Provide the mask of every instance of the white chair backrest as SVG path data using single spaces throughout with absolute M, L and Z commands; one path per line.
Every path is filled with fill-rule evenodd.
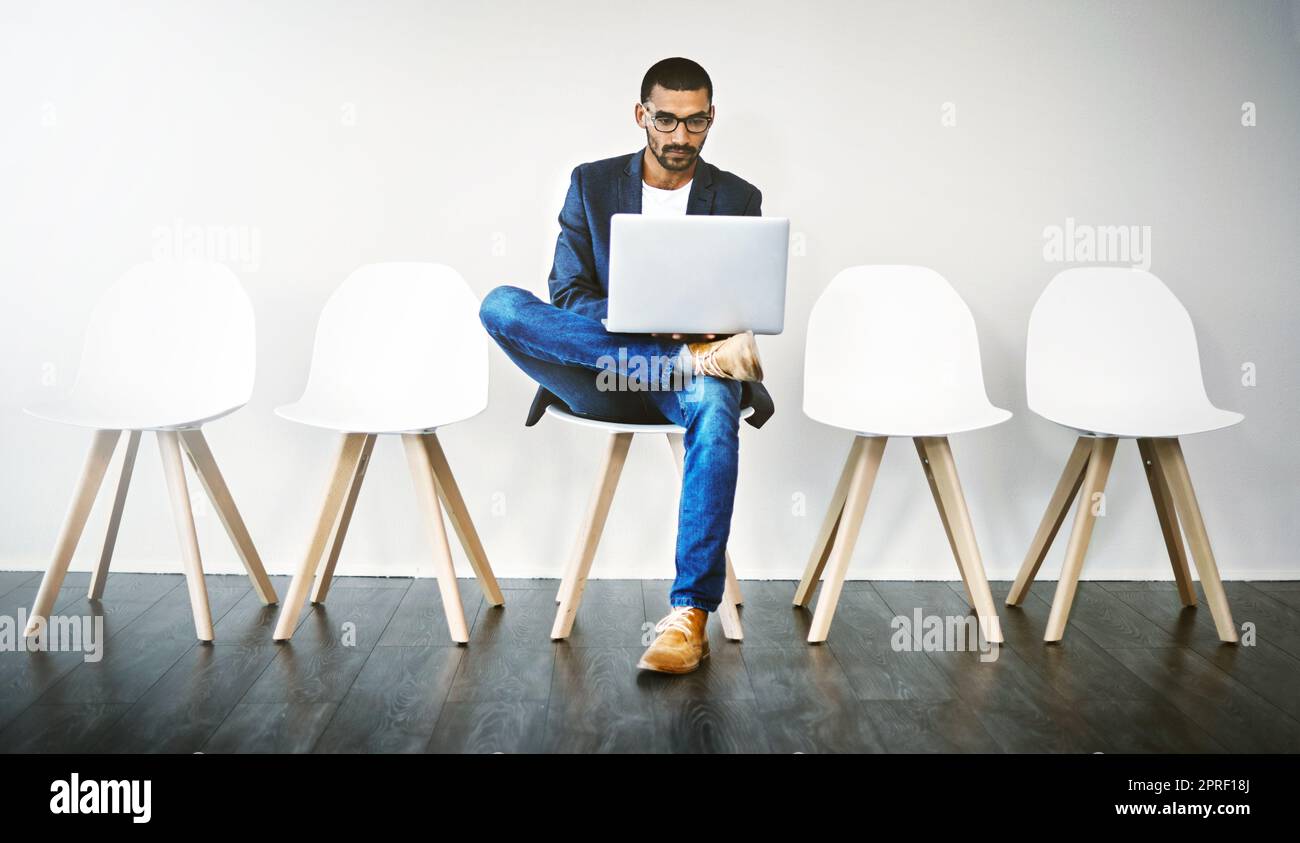
M 1181 407 L 1201 408 L 1210 405 L 1203 383 L 1196 338 L 1189 314 L 1171 291 L 1155 275 L 1139 269 L 1118 267 L 1088 267 L 1067 269 L 1054 277 L 1036 302 L 1029 320 L 1026 355 L 1026 383 L 1028 406 L 1036 413 L 1055 420 L 1076 418 L 1081 410 L 1116 407 L 1162 407 L 1162 412 Z
M 449 266 L 431 263 L 393 262 L 364 265 L 352 272 L 329 298 L 319 318 L 309 378 L 302 401 L 341 407 L 363 407 L 368 417 L 395 421 L 411 429 L 469 417 L 486 408 L 488 397 L 488 338 L 478 318 L 479 301 L 461 275 Z
M 251 302 L 234 273 L 222 264 L 194 261 L 153 261 L 132 267 L 104 293 L 93 310 L 85 336 L 81 361 L 71 395 L 79 400 L 109 406 L 129 406 L 142 418 L 157 416 L 162 421 L 207 419 L 247 403 L 252 393 L 256 368 L 255 319 Z
M 937 422 L 1004 412 L 992 407 L 985 392 L 977 333 L 973 317 L 961 297 L 941 275 L 927 267 L 899 265 L 864 265 L 847 268 L 836 275 L 814 306 L 809 320 L 805 364 L 804 407 L 807 416 L 825 423 L 862 432 L 898 435 L 925 435 Z

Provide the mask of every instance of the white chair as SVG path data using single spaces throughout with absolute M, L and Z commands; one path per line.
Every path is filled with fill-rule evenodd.
M 804 410 L 810 418 L 856 434 L 794 600 L 795 606 L 808 607 L 824 568 L 827 575 L 807 639 L 812 644 L 826 639 L 888 437 L 903 436 L 913 439 L 968 596 L 977 613 L 982 634 L 990 643 L 1004 640 L 948 440 L 950 434 L 988 427 L 1006 421 L 1012 414 L 991 404 L 985 392 L 975 322 L 959 295 L 938 272 L 919 266 L 854 266 L 839 273 L 818 300 L 810 316 L 806 348 Z
M 157 261 L 134 266 L 106 291 L 91 314 L 76 380 L 66 397 L 25 408 L 36 417 L 95 429 L 92 445 L 57 542 L 54 557 L 42 580 L 25 634 L 34 635 L 48 619 L 118 441 L 125 432 L 127 442 L 104 543 L 90 583 L 89 598 L 102 598 L 142 430 L 156 433 L 181 550 L 197 637 L 204 642 L 213 640 L 212 623 L 181 451 L 188 455 L 244 565 L 260 600 L 270 606 L 278 599 L 200 427 L 237 409 L 250 400 L 255 374 L 255 323 L 252 305 L 231 269 L 214 263 Z
M 312 603 L 324 603 L 372 451 L 379 434 L 400 434 L 434 549 L 435 571 L 452 640 L 466 644 L 469 635 L 439 503 L 445 508 L 489 603 L 500 607 L 504 600 L 437 436 L 436 429 L 475 416 L 488 406 L 488 346 L 478 318 L 479 302 L 458 272 L 445 265 L 422 263 L 382 263 L 362 266 L 350 274 L 328 300 L 319 319 L 307 387 L 299 401 L 275 409 L 282 418 L 343 433 L 318 520 L 274 631 L 275 641 L 291 639 L 313 579 Z
M 586 513 L 564 573 L 557 597 L 558 608 L 551 634 L 552 640 L 563 640 L 569 637 L 632 439 L 637 434 L 665 434 L 680 476 L 684 465 L 684 428 L 672 423 L 650 424 L 610 422 L 574 415 L 561 405 L 552 404 L 546 408 L 546 414 L 560 420 L 603 431 L 608 435 L 600 472 Z M 737 608 L 742 600 L 729 553 L 727 553 L 724 595 L 718 609 L 724 635 L 729 640 L 742 641 L 743 633 Z M 744 420 L 754 413 L 754 407 L 745 407 L 739 417 Z
M 1080 497 L 1044 639 L 1059 642 L 1063 635 L 1118 438 L 1136 438 L 1183 606 L 1197 603 L 1178 526 L 1181 518 L 1220 639 L 1232 643 L 1238 639 L 1178 437 L 1235 425 L 1243 415 L 1212 406 L 1205 392 L 1193 324 L 1186 310 L 1168 288 L 1150 272 L 1128 268 L 1096 267 L 1065 270 L 1052 279 L 1034 307 L 1028 327 L 1026 370 L 1028 405 L 1035 413 L 1074 431 L 1078 437 L 1007 600 L 1008 607 L 1021 603 L 1076 495 Z

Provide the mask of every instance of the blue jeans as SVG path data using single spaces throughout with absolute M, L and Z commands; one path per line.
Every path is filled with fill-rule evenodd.
M 540 300 L 530 292 L 513 286 L 498 286 L 482 302 L 479 316 L 488 333 L 525 373 L 559 397 L 574 413 L 617 422 L 664 424 L 671 422 L 684 428 L 685 459 L 679 509 L 676 548 L 676 577 L 670 593 L 670 606 L 690 606 L 713 612 L 721 601 L 725 585 L 725 553 L 730 530 L 738 468 L 741 385 L 739 381 L 678 372 L 681 343 L 642 334 L 609 333 L 599 321 Z

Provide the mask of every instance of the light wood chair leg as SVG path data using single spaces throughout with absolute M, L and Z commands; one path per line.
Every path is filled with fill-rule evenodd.
M 725 558 L 726 576 L 723 598 L 718 607 L 719 617 L 725 639 L 732 641 L 743 641 L 743 626 L 738 609 L 739 605 L 735 583 L 736 579 L 732 563 L 728 553 Z
M 933 469 L 926 451 L 922 437 L 913 437 L 914 444 L 921 461 L 922 467 L 955 561 L 956 561 L 968 600 L 974 607 L 975 602 L 966 573 L 965 567 L 962 563 L 960 550 L 954 537 L 950 520 L 944 506 L 944 502 L 935 478 Z
M 828 562 L 828 569 L 807 638 L 808 643 L 818 643 L 826 640 L 861 526 L 867 504 L 879 467 L 888 437 L 874 436 L 868 437 L 865 446 L 858 452 L 848 486 L 842 518 Z
M 1192 582 L 1175 506 L 1153 440 L 1149 438 L 1139 438 L 1137 442 L 1161 530 L 1173 571 L 1181 603 L 1185 608 L 1197 605 L 1197 597 Z
M 581 565 L 583 549 L 588 538 L 584 526 L 575 537 L 573 545 L 567 558 L 562 572 L 561 581 L 555 596 L 555 602 L 558 607 L 563 602 L 564 596 L 573 590 L 573 582 Z M 599 495 L 600 484 L 604 482 L 605 476 L 603 472 L 609 468 L 609 455 L 606 453 L 606 462 L 602 464 L 604 468 L 597 482 L 597 491 L 593 493 L 593 497 L 589 505 L 589 509 L 595 505 L 595 496 Z M 607 443 L 607 450 L 616 447 L 616 438 L 618 434 L 611 434 L 610 438 Z M 617 470 L 621 473 L 621 463 Z
M 724 551 L 725 577 L 724 594 L 718 608 L 719 617 L 725 638 L 734 641 L 743 641 L 743 628 L 738 610 L 739 598 L 739 589 L 729 551 Z M 666 437 L 679 478 L 684 477 L 684 464 L 685 456 L 684 435 L 669 433 Z
M 127 431 L 127 445 L 125 450 L 112 507 L 99 561 L 92 575 L 88 591 L 88 599 L 98 600 L 102 598 L 110 565 L 114 550 L 141 436 L 141 432 L 137 430 Z
M 433 469 L 437 490 L 443 506 L 446 510 L 458 538 L 474 571 L 488 605 L 499 606 L 504 604 L 504 598 L 478 534 L 445 455 L 435 432 L 428 432 L 423 438 Z
M 629 432 L 611 434 L 602 464 L 600 475 L 574 549 L 561 589 L 559 605 L 551 633 L 552 640 L 563 640 L 569 636 L 585 588 L 586 582 L 617 486 L 633 435 Z
M 433 547 L 434 568 L 451 638 L 458 643 L 468 643 L 469 634 L 440 505 L 431 460 L 422 434 L 402 434 L 413 480 Z
M 793 605 L 804 608 L 810 604 L 834 544 L 841 522 L 850 481 L 861 454 L 868 441 L 867 437 L 855 436 L 833 493 L 804 573 L 793 600 Z
M 1239 639 L 1211 546 L 1208 534 L 1191 481 L 1179 440 L 1175 438 L 1153 440 L 1162 471 L 1171 494 L 1195 561 L 1203 590 L 1220 638 L 1223 642 L 1236 643 Z
M 317 573 L 310 598 L 312 604 L 321 604 L 326 600 L 360 491 L 377 438 L 377 434 L 365 434 L 365 439 L 344 500 L 328 544 L 328 550 Z
M 996 643 L 1003 641 L 1000 623 L 977 544 L 972 522 L 947 437 L 927 437 L 918 440 L 938 491 L 941 507 L 941 519 L 950 524 L 950 539 L 955 553 L 955 557 L 978 617 L 981 631 L 986 641 Z
M 156 432 L 179 543 L 182 551 L 182 557 L 197 638 L 207 643 L 213 640 L 213 628 L 204 576 L 181 453 L 179 434 L 173 430 L 160 430 Z
M 727 583 L 726 587 L 732 596 L 732 603 L 738 607 L 742 607 L 744 602 L 740 587 L 739 581 L 735 573 L 734 568 L 730 563 L 729 553 L 728 555 L 727 576 Z
M 1082 482 L 1093 446 L 1091 437 L 1080 436 L 1076 441 L 1023 562 L 1019 572 L 1006 599 L 1006 606 L 1017 606 L 1023 601 L 1065 518 Z
M 180 441 L 188 455 L 200 482 L 213 505 L 228 535 L 238 554 L 255 591 L 263 605 L 274 605 L 278 599 L 244 521 L 235 504 L 234 500 L 201 429 L 179 431 Z
M 315 573 L 354 475 L 367 435 L 363 433 L 349 433 L 342 436 L 312 536 L 281 607 L 273 637 L 277 641 L 286 641 L 291 638 L 296 628 Z
M 94 435 L 67 513 L 64 519 L 55 547 L 52 560 L 43 577 L 23 634 L 28 637 L 42 632 L 52 610 L 110 461 L 121 431 L 117 430 L 97 430 Z
M 1093 510 L 1094 496 L 1103 494 L 1118 440 L 1112 437 L 1094 438 L 1081 487 L 1072 530 L 1068 541 L 1061 573 L 1049 615 L 1044 641 L 1059 642 L 1063 636 L 1096 517 Z

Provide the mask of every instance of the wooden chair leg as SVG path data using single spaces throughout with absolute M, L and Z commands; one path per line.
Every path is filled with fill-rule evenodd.
M 732 602 L 735 606 L 740 607 L 744 605 L 743 596 L 741 592 L 739 581 L 730 562 L 729 552 L 728 554 L 727 577 L 727 583 L 726 587 L 730 592 L 732 596 Z
M 1220 638 L 1223 642 L 1234 643 L 1239 640 L 1203 519 L 1192 485 L 1179 440 L 1175 438 L 1153 440 L 1162 471 L 1171 494 L 1195 561 L 1203 590 Z
M 423 435 L 407 433 L 402 436 L 413 480 L 433 547 L 434 566 L 451 638 L 458 643 L 468 643 L 469 634 L 441 511 L 433 468 Z
M 1181 603 L 1185 608 L 1197 605 L 1197 599 L 1190 575 L 1189 565 L 1183 543 L 1175 506 L 1153 440 L 1149 438 L 1139 438 L 1137 442 L 1161 530 L 1173 571 Z
M 183 561 L 197 638 L 207 643 L 213 640 L 213 628 L 204 576 L 181 453 L 179 434 L 173 430 L 160 430 L 156 432 Z
M 828 569 L 807 638 L 809 643 L 818 643 L 826 640 L 859 532 L 871 490 L 875 480 L 887 441 L 887 436 L 868 437 L 865 446 L 858 452 L 848 486 L 842 518 L 828 562 Z
M 1000 644 L 1003 640 L 1000 623 L 977 544 L 972 521 L 960 482 L 948 439 L 944 437 L 928 437 L 918 440 L 937 489 L 942 511 L 941 518 L 950 525 L 950 537 L 956 560 L 979 620 L 981 631 L 986 641 Z
M 1093 445 L 1090 437 L 1079 436 L 1076 442 L 1025 557 L 1019 572 L 1006 599 L 1006 606 L 1017 606 L 1023 601 L 1065 518 L 1083 480 Z
M 312 604 L 321 604 L 326 600 L 360 491 L 377 438 L 377 434 L 366 434 L 365 439 L 344 500 L 328 544 L 328 550 L 317 573 L 310 598 Z
M 739 598 L 739 588 L 729 551 L 724 551 L 725 577 L 724 594 L 717 610 L 725 638 L 734 641 L 743 641 L 743 626 L 738 612 Z M 684 462 L 685 456 L 684 435 L 669 433 L 666 438 L 680 479 L 684 474 Z
M 1076 590 L 1096 516 L 1093 511 L 1094 496 L 1103 494 L 1118 440 L 1112 437 L 1094 438 L 1081 487 L 1073 525 L 1067 546 L 1064 561 L 1049 616 L 1044 640 L 1050 642 L 1061 641 Z
M 69 508 L 63 522 L 50 565 L 45 572 L 26 625 L 24 635 L 29 636 L 42 632 L 52 610 L 110 461 L 121 431 L 117 430 L 99 430 L 95 433 Z
M 743 641 L 743 626 L 739 612 L 739 601 L 735 574 L 729 554 L 726 554 L 725 560 L 726 572 L 726 579 L 723 598 L 718 607 L 719 618 L 722 626 L 724 637 L 731 641 Z
M 599 478 L 569 563 L 561 589 L 559 605 L 551 633 L 552 640 L 563 640 L 569 636 L 585 587 L 586 582 L 633 435 L 629 432 L 611 434 L 605 453 Z
M 363 433 L 350 433 L 342 435 L 330 478 L 327 484 L 319 515 L 306 551 L 282 604 L 273 639 L 277 641 L 286 641 L 291 638 L 297 626 L 314 575 L 350 485 L 368 435 Z
M 429 455 L 439 496 L 489 605 L 499 606 L 504 604 L 504 598 L 478 534 L 435 431 L 423 435 L 424 444 Z
M 213 505 L 228 535 L 238 554 L 255 591 L 263 605 L 274 605 L 278 599 L 243 519 L 236 506 L 232 495 L 201 430 L 196 428 L 179 432 L 180 441 L 188 455 L 201 484 Z
M 841 522 L 850 481 L 861 454 L 868 441 L 867 437 L 855 436 L 850 448 L 813 547 L 804 573 L 793 600 L 793 605 L 804 608 L 810 605 L 835 541 Z
M 102 599 L 108 572 L 113 554 L 140 440 L 141 432 L 137 430 L 127 431 L 128 438 L 113 503 L 99 561 L 92 575 L 88 591 L 88 599 L 95 600 Z
M 922 467 L 955 561 L 956 561 L 968 600 L 972 606 L 976 605 L 966 573 L 965 567 L 962 563 L 960 550 L 954 537 L 951 524 L 928 456 L 925 447 L 923 437 L 913 437 L 914 444 L 921 461 Z

